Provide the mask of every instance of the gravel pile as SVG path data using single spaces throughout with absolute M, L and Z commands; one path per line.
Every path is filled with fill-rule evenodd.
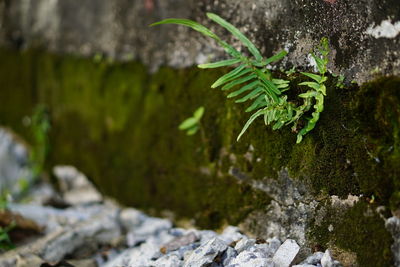
M 112 259 L 104 262 L 98 261 L 100 266 L 111 267 L 119 266 L 142 267 L 146 266 L 163 267 L 175 266 L 190 267 L 221 267 L 225 266 L 232 267 L 310 267 L 317 266 L 327 267 L 342 266 L 333 259 L 329 250 L 312 254 L 305 259 L 301 259 L 297 257 L 300 249 L 295 240 L 288 239 L 283 242 L 275 238 L 265 240 L 261 239 L 252 239 L 241 233 L 237 227 L 229 226 L 220 234 L 209 230 L 203 230 L 172 228 L 171 223 L 167 220 L 148 217 L 131 208 L 121 212 L 122 225 L 131 229 L 127 236 L 128 243 L 132 246 Z
M 313 266 L 326 267 L 341 266 L 332 257 L 329 251 L 315 253 L 306 258 L 299 256 L 300 247 L 295 240 L 263 239 L 253 239 L 241 233 L 237 227 L 228 226 L 220 233 L 208 230 L 174 228 L 172 222 L 166 219 L 151 217 L 133 208 L 123 208 L 109 200 L 103 198 L 83 174 L 79 173 L 74 167 L 56 167 L 54 172 L 61 186 L 61 192 L 57 193 L 48 184 L 44 184 L 32 191 L 29 197 L 30 201 L 24 204 L 10 203 L 7 209 L 8 214 L 18 215 L 37 225 L 36 229 L 41 229 L 41 234 L 18 245 L 16 249 L 0 254 L 0 266 L 5 267 L 41 266 L 114 267 L 279 267 L 309 267 Z

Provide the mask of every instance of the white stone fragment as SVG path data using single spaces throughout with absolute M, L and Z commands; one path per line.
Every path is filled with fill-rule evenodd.
M 214 258 L 218 255 L 223 253 L 227 248 L 228 247 L 226 243 L 220 239 L 216 237 L 207 242 L 203 245 L 195 250 L 185 262 L 184 267 L 203 267 L 207 266 L 213 262 Z
M 222 262 L 223 266 L 227 266 L 230 265 L 231 261 L 238 255 L 237 251 L 233 248 L 232 247 L 228 247 L 226 251 L 223 253 L 222 258 Z
M 256 241 L 255 239 L 249 239 L 246 237 L 244 237 L 236 244 L 235 249 L 239 254 L 243 251 L 247 250 L 251 247 L 255 245 Z
M 392 253 L 393 253 L 394 263 L 395 266 L 400 266 L 400 219 L 397 217 L 392 217 L 388 219 L 387 218 L 385 225 L 387 229 L 391 232 L 394 242 L 391 247 Z
M 223 232 L 219 237 L 221 239 L 226 243 L 229 244 L 235 241 L 236 241 L 240 240 L 243 236 L 240 232 L 239 227 L 229 226 L 225 228 Z
M 201 245 L 203 245 L 211 239 L 217 236 L 217 233 L 211 230 L 201 230 L 203 231 L 199 231 L 199 233 L 201 237 L 200 241 Z
M 29 158 L 28 151 L 24 144 L 9 130 L 4 128 L 0 127 L 0 192 L 8 191 L 12 195 L 16 196 L 21 193 L 25 189 L 21 187 L 24 183 L 27 187 L 32 181 L 33 176 L 28 164 Z
M 152 266 L 157 267 L 179 267 L 183 266 L 183 263 L 177 255 L 173 254 L 169 255 L 166 255 L 156 260 L 152 265 Z
M 71 166 L 57 166 L 53 168 L 53 172 L 57 179 L 58 179 L 63 196 L 64 200 L 71 205 L 75 205 L 87 203 L 98 202 L 102 201 L 102 196 L 95 187 L 89 180 L 85 175 L 78 171 L 75 167 Z
M 246 251 L 241 252 L 237 257 L 232 260 L 228 266 L 229 267 L 274 267 L 274 264 L 272 260 L 264 257 L 261 253 Z
M 121 212 L 119 216 L 121 224 L 126 231 L 132 231 L 143 223 L 147 216 L 145 215 L 141 212 L 135 209 L 131 208 L 126 208 L 121 211 Z
M 372 25 L 366 30 L 366 33 L 376 38 L 395 38 L 400 32 L 400 21 L 398 21 L 392 24 L 390 20 L 383 20 L 380 25 L 376 26 Z
M 333 267 L 334 265 L 334 264 L 331 254 L 329 250 L 326 250 L 322 258 L 321 259 L 321 263 L 322 267 Z
M 302 263 L 304 265 L 308 264 L 313 265 L 315 265 L 321 262 L 322 256 L 323 258 L 324 253 L 319 251 L 320 252 L 315 252 L 314 254 L 307 257 Z
M 279 248 L 275 254 L 273 258 L 273 261 L 275 265 L 275 267 L 289 267 L 292 263 L 298 253 L 300 248 L 296 242 L 297 241 L 295 241 L 291 239 L 287 239 Z
M 270 238 L 266 240 L 268 245 L 271 250 L 272 253 L 275 254 L 277 250 L 278 250 L 281 245 L 282 244 L 280 240 L 276 238 Z
M 164 231 L 168 231 L 172 227 L 172 223 L 169 220 L 151 217 L 147 217 L 144 221 L 139 227 L 135 228 L 127 234 L 127 240 L 128 246 L 134 246 L 139 243 L 145 241 L 148 237 L 152 236 L 157 235 Z

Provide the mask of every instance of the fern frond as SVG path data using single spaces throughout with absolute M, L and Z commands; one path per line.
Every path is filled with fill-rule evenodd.
M 227 59 L 229 60 L 224 60 L 212 63 L 201 64 L 197 66 L 200 68 L 204 68 L 202 69 L 209 68 L 215 68 L 229 66 L 236 64 L 241 62 L 241 59 Z
M 251 124 L 252 124 L 254 120 L 260 116 L 264 115 L 264 109 L 260 109 L 262 110 L 259 110 L 252 115 L 246 123 L 243 128 L 239 134 L 237 138 L 237 141 L 239 141 L 241 137 L 246 131 Z
M 251 41 L 245 36 L 235 27 L 231 24 L 217 15 L 212 13 L 207 13 L 208 18 L 209 18 L 220 25 L 226 29 L 230 32 L 242 42 L 242 44 L 246 46 L 258 62 L 262 61 L 263 57 L 262 57 L 260 52 L 259 51 Z
M 292 129 L 297 132 L 297 143 L 301 142 L 304 135 L 314 128 L 324 108 L 324 96 L 326 96 L 326 87 L 323 83 L 328 80 L 325 74 L 327 69 L 329 49 L 328 40 L 323 38 L 319 46 L 311 55 L 316 63 L 319 74 L 305 72 L 301 74 L 313 80 L 303 82 L 298 85 L 308 86 L 308 91 L 297 96 L 304 101 L 302 105 L 298 106 L 288 101 L 284 92 L 290 89 L 290 81 L 283 79 L 275 79 L 267 66 L 282 59 L 287 55 L 287 51 L 283 50 L 268 58 L 264 59 L 259 51 L 253 43 L 234 26 L 216 14 L 207 13 L 207 17 L 227 30 L 247 48 L 251 56 L 241 53 L 220 38 L 213 32 L 199 23 L 185 19 L 168 19 L 152 24 L 151 26 L 163 24 L 176 24 L 189 27 L 215 40 L 232 58 L 220 61 L 197 65 L 201 68 L 236 67 L 216 80 L 211 86 L 211 88 L 221 87 L 220 90 L 227 91 L 239 86 L 228 94 L 227 98 L 239 97 L 234 103 L 242 103 L 252 100 L 251 105 L 246 108 L 245 112 L 254 112 L 246 123 L 238 136 L 238 141 L 257 117 L 263 116 L 265 125 L 272 125 L 273 130 L 279 129 L 286 125 L 292 125 Z M 187 134 L 195 133 L 199 127 L 198 123 L 204 111 L 199 109 L 193 116 L 182 123 L 179 128 L 187 130 Z M 303 114 L 308 114 L 312 108 L 311 118 L 304 118 Z M 304 119 L 306 123 L 302 129 L 297 129 L 298 125 L 303 125 Z M 285 74 L 289 75 L 296 70 L 293 69 Z
M 265 95 L 259 95 L 254 101 L 245 111 L 246 112 L 250 112 L 255 110 L 256 109 L 260 109 L 258 108 L 264 107 L 268 105 L 268 103 L 265 97 Z
M 259 82 L 257 79 L 256 81 L 254 81 L 233 92 L 228 95 L 227 98 L 230 98 L 235 97 L 247 91 L 251 90 L 255 87 L 261 84 Z
M 251 75 L 248 75 L 232 81 L 224 85 L 221 89 L 222 90 L 228 90 L 237 85 L 247 82 L 256 78 L 258 77 L 254 74 L 249 74 Z
M 241 103 L 245 102 L 250 99 L 253 99 L 259 95 L 263 92 L 263 89 L 260 87 L 257 88 L 245 96 L 235 101 L 235 103 Z
M 211 88 L 215 88 L 217 87 L 233 80 L 240 77 L 245 74 L 249 73 L 251 70 L 246 68 L 245 65 L 240 65 L 233 70 L 226 74 L 222 76 L 214 82 L 211 86 Z
M 263 62 L 264 65 L 269 65 L 270 63 L 278 61 L 282 59 L 286 56 L 288 52 L 285 50 L 283 50 L 277 54 L 273 55 L 273 56 L 268 58 L 264 61 Z

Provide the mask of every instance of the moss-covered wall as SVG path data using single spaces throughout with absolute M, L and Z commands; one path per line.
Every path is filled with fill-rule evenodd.
M 400 115 L 400 78 L 394 77 L 381 78 L 361 87 L 335 88 L 333 80 L 329 88 L 324 111 L 316 128 L 299 145 L 295 145 L 296 135 L 287 128 L 274 132 L 265 128 L 261 120 L 253 125 L 239 143 L 235 138 L 249 115 L 242 112 L 244 106 L 233 104 L 220 91 L 209 89 L 210 84 L 220 75 L 222 71 L 203 71 L 193 68 L 178 70 L 163 68 L 151 75 L 146 72 L 146 68 L 138 63 L 109 63 L 105 61 L 53 55 L 38 51 L 19 52 L 2 49 L 0 53 L 0 124 L 10 126 L 29 139 L 29 129 L 22 124 L 23 118 L 32 114 L 34 107 L 40 103 L 48 106 L 52 127 L 50 133 L 51 150 L 47 164 L 73 164 L 89 176 L 102 191 L 118 199 L 123 203 L 149 210 L 171 210 L 181 217 L 195 218 L 199 226 L 218 227 L 224 223 L 238 224 L 252 211 L 265 208 L 272 198 L 263 191 L 253 189 L 248 181 L 277 178 L 280 170 L 287 168 L 291 177 L 307 185 L 316 200 L 327 199 L 331 194 L 346 198 L 348 194 L 365 196 L 360 200 L 364 205 L 356 209 L 367 210 L 372 197 L 375 205 L 390 206 L 394 211 L 398 209 L 400 201 L 400 148 L 399 137 Z M 368 238 L 370 231 L 385 232 L 383 220 L 354 220 L 354 224 L 363 223 L 363 231 L 345 233 L 350 227 L 339 228 L 337 236 L 316 227 L 311 228 L 310 238 L 324 247 L 330 242 L 343 249 L 355 252 L 359 258 L 373 249 L 377 266 L 387 266 L 391 260 L 387 255 L 391 241 L 389 235 L 376 235 L 378 247 L 362 241 Z M 207 110 L 203 119 L 205 138 L 198 134 L 190 138 L 176 128 L 180 122 L 201 105 Z M 341 216 L 349 226 L 355 217 L 328 212 L 321 225 L 329 223 L 333 216 Z M 360 241 L 354 249 L 340 238 L 355 233 Z M 255 222 L 255 227 L 263 222 Z

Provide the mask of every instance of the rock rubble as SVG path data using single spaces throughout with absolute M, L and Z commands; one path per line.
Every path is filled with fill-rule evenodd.
M 64 186 L 61 198 L 69 206 L 65 208 L 57 208 L 38 203 L 40 199 L 34 195 L 42 190 L 35 190 L 31 198 L 33 203 L 18 204 L 12 202 L 7 206 L 10 213 L 19 214 L 25 218 L 34 222 L 43 229 L 42 236 L 24 245 L 0 255 L 0 266 L 27 266 L 28 261 L 49 266 L 61 266 L 61 262 L 66 262 L 72 266 L 131 267 L 286 267 L 292 266 L 301 267 L 335 267 L 341 265 L 333 259 L 329 250 L 322 252 L 317 252 L 304 259 L 299 259 L 299 253 L 300 247 L 295 240 L 288 239 L 283 242 L 276 238 L 266 239 L 253 239 L 240 232 L 239 228 L 232 226 L 228 226 L 220 233 L 209 230 L 185 229 L 174 227 L 172 222 L 166 219 L 151 217 L 133 208 L 123 208 L 109 200 L 105 199 L 86 181 L 86 177 L 71 167 L 57 168 L 55 174 L 64 183 L 68 182 L 68 186 Z M 101 196 L 73 200 L 69 197 L 76 192 L 83 192 L 87 189 L 91 196 Z M 51 192 L 50 196 L 56 196 L 57 192 Z
M 8 203 L 6 212 L 34 224 L 40 234 L 22 244 L 17 244 L 17 248 L 0 255 L 0 266 L 13 266 L 22 267 L 31 264 L 40 266 L 121 267 L 279 267 L 295 266 L 300 267 L 336 267 L 341 265 L 332 258 L 330 251 L 317 252 L 303 260 L 299 258 L 300 247 L 295 240 L 288 239 L 283 242 L 276 238 L 266 239 L 253 239 L 240 232 L 239 228 L 230 225 L 220 233 L 210 230 L 185 229 L 174 227 L 172 222 L 166 219 L 151 217 L 133 208 L 124 208 L 103 197 L 82 173 L 70 166 L 60 166 L 53 169 L 60 185 L 61 193 L 56 192 L 50 184 L 41 184 L 32 188 L 28 203 Z M 55 207 L 47 204 L 58 203 Z

